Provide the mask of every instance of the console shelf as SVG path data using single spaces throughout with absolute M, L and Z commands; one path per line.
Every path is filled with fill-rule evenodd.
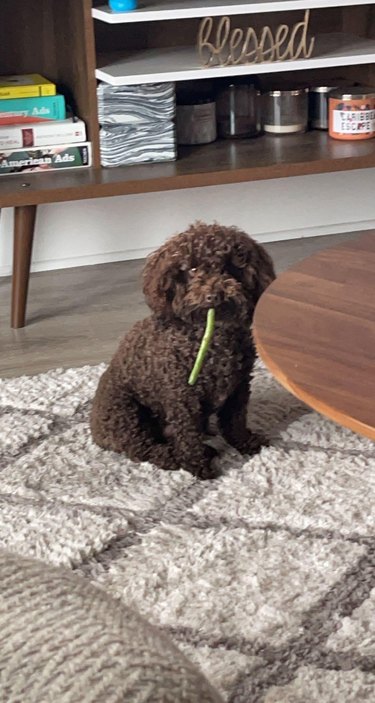
M 157 164 L 126 166 L 108 169 L 93 169 L 51 173 L 47 179 L 42 173 L 4 178 L 1 183 L 3 206 L 18 206 L 94 198 L 115 195 L 123 195 L 235 183 L 363 168 L 375 166 L 375 139 L 357 143 L 331 140 L 325 132 L 312 131 L 305 134 L 276 137 L 267 135 L 256 139 L 234 141 L 220 140 L 204 147 L 185 147 L 180 149 L 178 161 Z
M 200 0 L 164 0 L 157 2 L 146 0 L 139 8 L 131 12 L 113 12 L 106 4 L 92 9 L 92 15 L 96 19 L 109 24 L 120 24 L 192 18 L 199 18 L 210 16 L 236 15 L 266 13 L 297 10 L 351 6 L 354 0 L 314 0 L 310 2 L 306 0 L 254 0 L 250 2 L 246 0 L 234 2 L 232 4 L 224 3 L 220 0 L 209 0 L 206 4 Z M 372 0 L 365 0 L 360 4 L 365 5 L 372 4 Z
M 196 47 L 180 47 L 151 49 L 138 52 L 97 69 L 95 74 L 98 79 L 115 86 L 149 83 L 169 82 L 219 78 L 228 76 L 272 74 L 277 73 L 366 64 L 375 62 L 375 40 L 362 38 L 347 34 L 335 34 L 316 36 L 314 55 L 309 59 L 300 59 L 293 61 L 288 61 L 219 67 L 202 67 L 199 63 Z M 105 57 L 101 56 L 100 63 L 105 63 Z

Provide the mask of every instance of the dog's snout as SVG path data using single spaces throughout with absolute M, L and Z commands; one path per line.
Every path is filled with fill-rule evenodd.
M 222 302 L 223 297 L 221 293 L 217 292 L 213 292 L 206 295 L 206 303 L 213 306 L 218 305 Z

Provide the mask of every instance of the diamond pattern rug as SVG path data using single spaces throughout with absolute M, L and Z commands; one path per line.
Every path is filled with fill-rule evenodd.
M 200 482 L 186 472 L 163 472 L 146 463 L 136 466 L 125 457 L 101 450 L 91 440 L 88 425 L 90 405 L 103 365 L 0 381 L 0 547 L 80 571 L 95 584 L 121 598 L 167 632 L 230 703 L 348 703 L 375 701 L 375 444 L 320 417 L 280 388 L 260 364 L 256 370 L 249 420 L 252 428 L 268 435 L 271 445 L 247 461 L 229 448 L 221 459 L 222 476 L 214 481 Z

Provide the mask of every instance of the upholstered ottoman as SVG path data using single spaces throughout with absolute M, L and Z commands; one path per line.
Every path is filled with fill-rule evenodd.
M 48 566 L 42 563 L 0 551 L 0 703 L 218 703 L 222 700 L 202 675 L 174 645 L 167 636 L 131 610 L 93 586 L 76 573 Z

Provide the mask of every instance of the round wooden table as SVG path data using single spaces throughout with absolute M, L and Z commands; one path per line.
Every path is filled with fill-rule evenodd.
M 259 354 L 274 376 L 291 392 L 316 410 L 342 425 L 375 440 L 375 234 L 371 231 L 337 247 L 324 250 L 306 259 L 279 276 L 263 295 L 255 311 L 254 324 L 254 337 Z

